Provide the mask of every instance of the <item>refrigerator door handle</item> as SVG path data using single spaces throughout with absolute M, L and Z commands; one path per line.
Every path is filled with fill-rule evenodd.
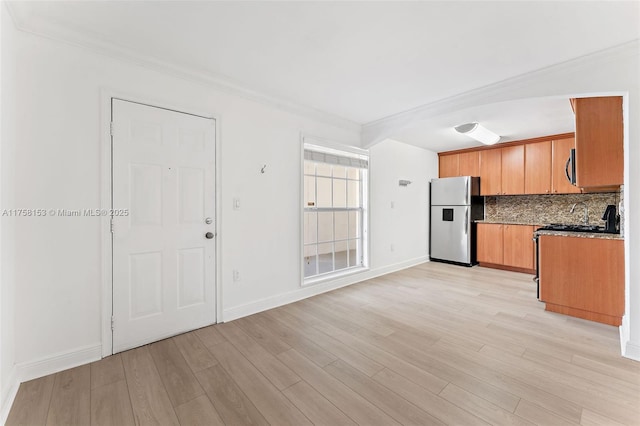
M 470 204 L 469 195 L 469 187 L 471 183 L 470 179 L 469 178 L 466 182 L 465 189 L 465 203 Z
M 464 228 L 465 235 L 469 234 L 468 233 L 468 221 L 469 208 L 465 209 L 465 213 Z

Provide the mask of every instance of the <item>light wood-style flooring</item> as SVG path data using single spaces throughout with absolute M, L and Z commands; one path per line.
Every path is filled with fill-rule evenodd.
M 488 424 L 595 425 L 640 425 L 640 363 L 620 357 L 618 328 L 547 312 L 535 298 L 536 290 L 530 275 L 480 268 L 466 268 L 432 262 L 231 322 L 204 328 L 22 384 L 8 419 L 7 425 L 130 425 L 134 424 L 229 425 L 484 425 Z

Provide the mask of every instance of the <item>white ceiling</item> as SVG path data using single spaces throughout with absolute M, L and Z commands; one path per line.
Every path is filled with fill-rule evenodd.
M 291 2 L 123 1 L 11 2 L 12 13 L 21 28 L 44 34 L 57 32 L 58 37 L 79 38 L 101 46 L 108 45 L 203 73 L 239 86 L 363 124 L 515 76 L 640 38 L 640 2 L 587 1 L 413 2 Z M 476 115 L 489 127 L 506 137 L 520 139 L 532 133 L 534 124 L 548 134 L 572 124 L 560 122 L 566 108 L 557 100 L 507 105 L 496 105 L 432 120 L 420 129 L 417 125 L 393 138 L 424 146 L 425 134 L 442 134 L 451 124 L 472 121 Z M 448 143 L 462 146 L 465 142 L 455 135 Z
M 452 128 L 457 125 L 476 121 L 495 133 L 501 136 L 500 143 L 571 132 L 575 130 L 573 113 L 569 100 L 565 98 L 536 98 L 490 104 L 474 108 L 459 110 L 453 113 L 438 115 L 427 120 L 414 122 L 409 127 L 394 135 L 393 139 L 439 152 L 466 148 L 483 145 L 466 136 L 458 133 Z

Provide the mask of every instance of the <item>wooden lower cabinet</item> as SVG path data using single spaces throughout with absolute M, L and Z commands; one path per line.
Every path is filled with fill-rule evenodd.
M 503 224 L 493 224 L 481 223 L 477 225 L 477 259 L 479 263 L 502 264 L 503 260 Z
M 483 266 L 492 266 L 496 267 L 503 266 L 507 269 L 512 269 L 524 272 L 532 272 L 535 268 L 534 264 L 535 254 L 535 246 L 532 239 L 535 226 L 528 225 L 498 224 L 480 223 L 477 226 L 477 259 Z
M 624 242 L 620 240 L 543 235 L 539 237 L 540 275 L 540 300 L 546 303 L 546 310 L 612 325 L 619 326 L 624 312 Z
M 503 264 L 509 266 L 531 270 L 535 268 L 534 261 L 534 257 L 535 247 L 533 239 L 534 226 L 526 225 L 504 225 L 503 236 L 504 255 Z

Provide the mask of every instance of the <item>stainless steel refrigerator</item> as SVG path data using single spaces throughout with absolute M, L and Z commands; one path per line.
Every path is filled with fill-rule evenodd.
M 464 177 L 456 177 L 432 179 L 430 183 L 430 259 L 433 260 L 470 266 L 476 264 L 476 225 L 474 221 L 484 219 L 484 204 L 483 199 L 480 195 L 480 177 L 462 176 Z

